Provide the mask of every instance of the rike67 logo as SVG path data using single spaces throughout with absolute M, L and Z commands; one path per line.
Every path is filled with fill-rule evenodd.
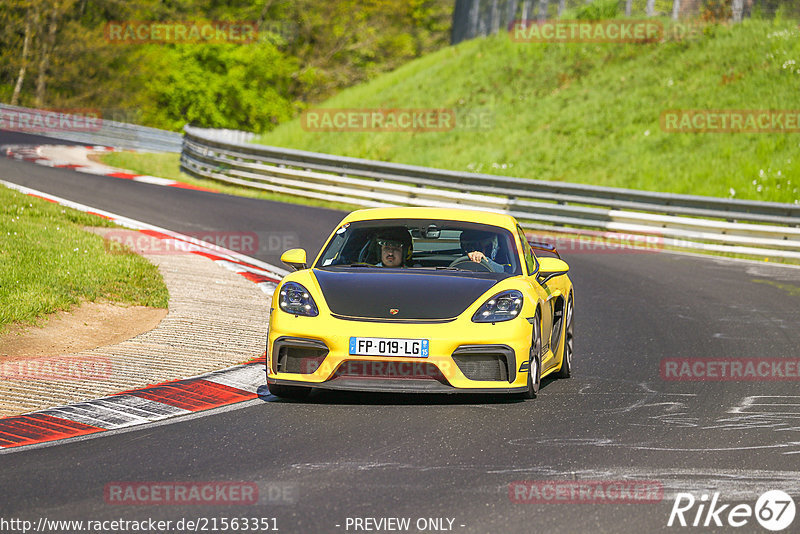
M 719 527 L 728 526 L 736 528 L 748 525 L 754 517 L 763 528 L 772 531 L 782 531 L 793 523 L 796 511 L 796 505 L 791 496 L 781 490 L 770 490 L 761 495 L 756 502 L 754 507 L 744 503 L 735 505 L 727 504 L 719 504 L 719 492 L 715 492 L 709 501 L 709 494 L 704 494 L 698 499 L 695 495 L 688 493 L 677 493 L 669 518 L 667 526 Z

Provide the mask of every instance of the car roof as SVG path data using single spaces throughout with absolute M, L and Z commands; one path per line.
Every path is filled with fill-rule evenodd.
M 432 219 L 461 221 L 485 224 L 505 228 L 513 231 L 516 227 L 517 221 L 508 214 L 472 209 L 415 207 L 393 207 L 391 208 L 377 208 L 358 210 L 351 213 L 342 221 L 343 224 L 358 221 L 390 219 Z

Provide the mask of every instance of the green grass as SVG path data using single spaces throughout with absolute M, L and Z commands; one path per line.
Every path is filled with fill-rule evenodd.
M 512 42 L 507 33 L 470 41 L 430 54 L 366 84 L 346 90 L 316 107 L 339 108 L 452 108 L 462 113 L 485 112 L 493 119 L 490 127 L 474 129 L 458 126 L 450 132 L 310 132 L 303 129 L 298 118 L 255 140 L 261 144 L 456 170 L 658 191 L 794 203 L 800 203 L 800 133 L 668 133 L 661 130 L 659 118 L 663 111 L 678 109 L 800 109 L 800 35 L 796 23 L 747 19 L 742 25 L 709 25 L 683 41 L 670 37 L 657 44 L 540 44 Z
M 66 310 L 82 301 L 94 301 L 101 299 L 106 301 L 163 308 L 168 307 L 168 291 L 157 268 L 142 257 L 131 252 L 107 252 L 101 237 L 82 229 L 87 226 L 115 226 L 107 220 L 26 195 L 0 186 L 0 333 L 12 323 L 36 324 L 47 315 L 60 310 Z
M 173 153 L 149 153 L 127 152 L 110 152 L 97 157 L 101 162 L 107 165 L 128 169 L 138 174 L 143 174 L 176 180 L 193 185 L 214 189 L 216 184 L 197 180 L 192 177 L 181 172 L 179 167 L 181 155 Z
M 323 201 L 314 199 L 298 197 L 228 184 L 211 180 L 199 179 L 182 172 L 180 168 L 180 154 L 170 153 L 111 152 L 100 156 L 99 160 L 104 164 L 129 170 L 135 173 L 160 177 L 174 180 L 184 183 L 213 190 L 220 193 L 239 196 L 335 209 L 347 211 L 351 211 L 359 207 L 346 204 Z

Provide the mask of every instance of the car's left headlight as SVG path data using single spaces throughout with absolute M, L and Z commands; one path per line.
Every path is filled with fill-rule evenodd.
M 279 305 L 280 309 L 290 314 L 314 317 L 318 315 L 318 309 L 313 298 L 305 287 L 298 283 L 294 282 L 287 282 L 281 287 L 279 295 Z
M 481 323 L 486 322 L 500 322 L 513 319 L 520 314 L 523 304 L 523 296 L 521 292 L 517 290 L 507 290 L 493 296 L 484 303 L 476 312 L 472 317 L 472 321 Z

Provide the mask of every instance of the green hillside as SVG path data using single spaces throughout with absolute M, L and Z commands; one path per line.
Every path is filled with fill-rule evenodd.
M 800 133 L 666 133 L 658 122 L 662 111 L 678 109 L 800 110 L 800 33 L 796 21 L 747 20 L 739 25 L 710 25 L 687 32 L 685 27 L 670 28 L 667 20 L 664 41 L 646 44 L 538 44 L 513 42 L 506 33 L 440 50 L 365 84 L 343 91 L 320 106 L 330 108 L 450 108 L 463 117 L 480 113 L 492 123 L 475 129 L 461 125 L 448 132 L 310 132 L 303 129 L 299 118 L 284 124 L 257 140 L 265 144 L 388 161 L 475 172 L 662 191 L 798 203 L 800 175 Z

